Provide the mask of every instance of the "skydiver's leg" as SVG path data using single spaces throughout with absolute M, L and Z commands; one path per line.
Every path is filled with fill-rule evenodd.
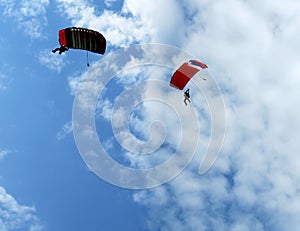
M 59 54 L 61 54 L 69 49 L 65 48 L 67 47 L 62 46 L 59 48 Z
M 55 49 L 51 51 L 54 53 L 59 50 L 61 49 L 59 48 L 55 48 Z
M 186 100 L 187 101 L 190 103 L 191 103 L 190 98 L 188 96 L 184 95 L 184 102 L 186 106 L 187 104 Z

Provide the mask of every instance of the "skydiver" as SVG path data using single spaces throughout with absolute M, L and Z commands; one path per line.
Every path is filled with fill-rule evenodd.
M 51 51 L 54 53 L 57 51 L 59 51 L 59 54 L 61 54 L 69 49 L 68 47 L 62 46 L 60 48 L 56 48 L 53 50 Z
M 187 102 L 186 102 L 187 100 L 190 104 L 191 103 L 190 98 L 189 89 L 187 89 L 184 93 L 184 103 L 187 107 Z

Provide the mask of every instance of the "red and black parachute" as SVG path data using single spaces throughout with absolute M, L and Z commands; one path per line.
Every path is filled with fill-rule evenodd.
M 67 28 L 59 30 L 59 42 L 61 46 L 69 48 L 85 50 L 90 51 L 95 53 L 104 54 L 106 49 L 106 40 L 104 36 L 100 33 L 96 31 L 84 28 L 74 27 L 69 27 L 71 28 Z
M 178 90 L 182 90 L 184 88 L 191 78 L 192 78 L 202 69 L 208 68 L 207 65 L 197 60 L 189 60 L 189 61 L 184 63 L 176 70 L 171 79 L 170 84 L 171 86 L 180 89 Z

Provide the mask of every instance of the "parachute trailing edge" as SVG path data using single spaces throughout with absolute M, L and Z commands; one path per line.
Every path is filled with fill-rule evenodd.
M 177 88 L 180 90 L 182 90 L 190 80 L 192 78 L 202 69 L 208 68 L 207 65 L 197 60 L 189 60 L 189 61 L 182 64 L 175 72 L 172 76 L 171 80 L 170 81 L 170 86 Z

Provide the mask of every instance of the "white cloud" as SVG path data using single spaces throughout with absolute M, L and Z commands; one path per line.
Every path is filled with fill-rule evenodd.
M 132 15 L 134 19 L 139 21 L 141 25 L 140 27 L 140 31 L 145 34 L 148 35 L 152 42 L 156 42 L 167 43 L 175 45 L 180 45 L 185 35 L 184 26 L 184 20 L 185 20 L 181 5 L 172 0 L 159 0 L 154 2 L 148 1 L 140 1 L 128 0 L 124 2 L 124 6 L 123 11 Z
M 111 119 L 111 114 L 113 109 L 111 101 L 110 101 L 106 99 L 104 100 L 100 100 L 98 103 L 97 107 L 96 111 L 97 109 L 97 114 L 102 117 L 108 121 Z
M 64 124 L 61 130 L 61 131 L 58 132 L 56 137 L 57 137 L 58 140 L 61 140 L 65 138 L 68 134 L 72 133 L 73 130 L 72 125 L 72 121 L 68 121 L 68 122 Z
M 227 107 L 227 134 L 222 154 L 211 170 L 204 176 L 197 175 L 197 169 L 194 165 L 167 186 L 170 200 L 163 208 L 152 201 L 156 190 L 137 193 L 134 198 L 139 198 L 141 193 L 145 199 L 138 202 L 149 206 L 149 229 L 184 230 L 292 230 L 300 225 L 297 216 L 300 211 L 297 207 L 299 203 L 298 194 L 300 187 L 298 183 L 300 177 L 299 162 L 297 155 L 297 142 L 293 137 L 299 137 L 299 111 L 296 106 L 300 103 L 298 89 L 299 83 L 299 69 L 298 48 L 294 39 L 300 36 L 296 28 L 300 18 L 296 13 L 300 3 L 291 0 L 287 6 L 279 2 L 264 2 L 262 6 L 258 3 L 230 1 L 225 2 L 191 1 L 183 15 L 194 15 L 184 29 L 186 37 L 182 45 L 185 49 L 207 61 L 211 71 L 222 88 Z M 291 204 L 296 205 L 288 209 Z
M 40 63 L 45 66 L 54 71 L 59 72 L 63 69 L 62 68 L 66 65 L 66 62 L 64 60 L 65 54 L 60 55 L 54 54 L 51 51 L 51 49 L 45 49 L 41 51 L 40 52 L 38 58 Z
M 107 7 L 112 7 L 112 5 L 118 0 L 106 0 L 104 1 L 106 6 Z
M 15 198 L 8 194 L 4 188 L 0 186 L 0 230 L 6 231 L 11 230 L 18 230 L 23 229 L 35 231 L 39 231 L 43 229 L 43 228 L 38 219 L 34 213 L 36 212 L 35 208 L 23 205 L 21 205 L 17 202 Z
M 6 75 L 1 73 L 0 76 L 0 91 L 3 90 L 7 89 L 6 81 L 7 77 Z
M 102 14 L 98 15 L 94 7 L 86 1 L 80 0 L 58 0 L 60 11 L 70 19 L 73 25 L 88 27 L 100 31 L 106 37 L 108 44 L 115 46 L 127 46 L 139 42 L 156 42 L 167 43 L 175 45 L 180 45 L 185 36 L 184 26 L 185 16 L 181 9 L 183 5 L 175 4 L 173 0 L 160 0 L 155 2 L 155 3 L 143 1 L 124 1 L 124 5 L 121 12 L 117 13 L 105 9 Z M 169 17 L 169 15 L 173 15 L 176 17 Z M 166 8 L 168 13 L 166 15 Z
M 1 150 L 0 151 L 0 161 L 2 159 L 7 155 L 13 152 L 13 151 L 5 149 Z
M 133 198 L 139 203 L 146 205 L 149 209 L 148 225 L 151 230 L 293 230 L 300 225 L 298 217 L 300 211 L 299 200 L 300 180 L 299 159 L 297 155 L 300 124 L 299 119 L 299 69 L 299 17 L 300 2 L 291 0 L 286 2 L 276 1 L 211 1 L 203 0 L 197 1 L 187 0 L 182 4 L 177 1 L 161 1 L 155 2 L 125 1 L 122 14 L 118 14 L 106 11 L 98 17 L 93 8 L 82 1 L 60 1 L 61 6 L 68 9 L 67 14 L 75 25 L 81 26 L 85 25 L 103 31 L 111 45 L 119 46 L 142 41 L 166 42 L 177 45 L 201 59 L 205 59 L 210 71 L 220 85 L 225 100 L 227 117 L 227 133 L 222 152 L 211 170 L 201 177 L 197 173 L 198 163 L 193 162 L 189 168 L 169 184 L 152 190 L 136 192 Z M 162 108 L 148 106 L 149 112 L 140 122 L 149 122 Z M 201 124 L 208 121 L 200 118 Z M 163 203 L 156 203 L 160 197 Z M 201 139 L 208 138 L 204 134 Z M 201 97 L 197 95 L 192 100 Z
M 11 82 L 12 82 L 13 78 L 11 75 L 11 74 L 14 69 L 12 66 L 5 63 L 4 62 L 0 68 L 0 91 L 6 90 Z
M 6 192 L 5 188 L 0 185 L 0 230 L 2 231 L 15 230 L 24 229 L 32 231 L 40 231 L 44 229 L 35 213 L 36 212 L 35 208 L 19 204 L 17 200 L 11 195 Z M 13 153 L 13 151 L 6 149 L 2 149 L 0 152 L 0 160 L 9 154 Z
M 46 10 L 49 4 L 49 0 L 33 0 L 27 1 L 1 0 L 0 3 L 4 10 L 3 11 L 4 16 L 12 17 L 17 23 L 19 28 L 23 30 L 30 36 L 33 38 L 40 38 L 44 37 L 42 33 L 42 28 L 47 24 L 47 20 L 45 14 L 46 14 Z
M 86 27 L 96 30 L 102 33 L 106 38 L 108 43 L 114 46 L 123 46 L 132 44 L 134 42 L 145 41 L 148 37 L 148 31 L 142 25 L 138 18 L 127 16 L 123 14 L 114 13 L 114 12 L 105 10 L 100 16 L 96 14 L 94 7 L 86 1 L 80 0 L 58 0 L 59 6 L 60 11 L 68 17 L 71 21 L 73 26 Z
M 81 76 L 79 75 L 74 76 L 68 77 L 69 86 L 71 91 L 71 95 L 75 95 L 78 89 L 78 87 L 81 81 Z

